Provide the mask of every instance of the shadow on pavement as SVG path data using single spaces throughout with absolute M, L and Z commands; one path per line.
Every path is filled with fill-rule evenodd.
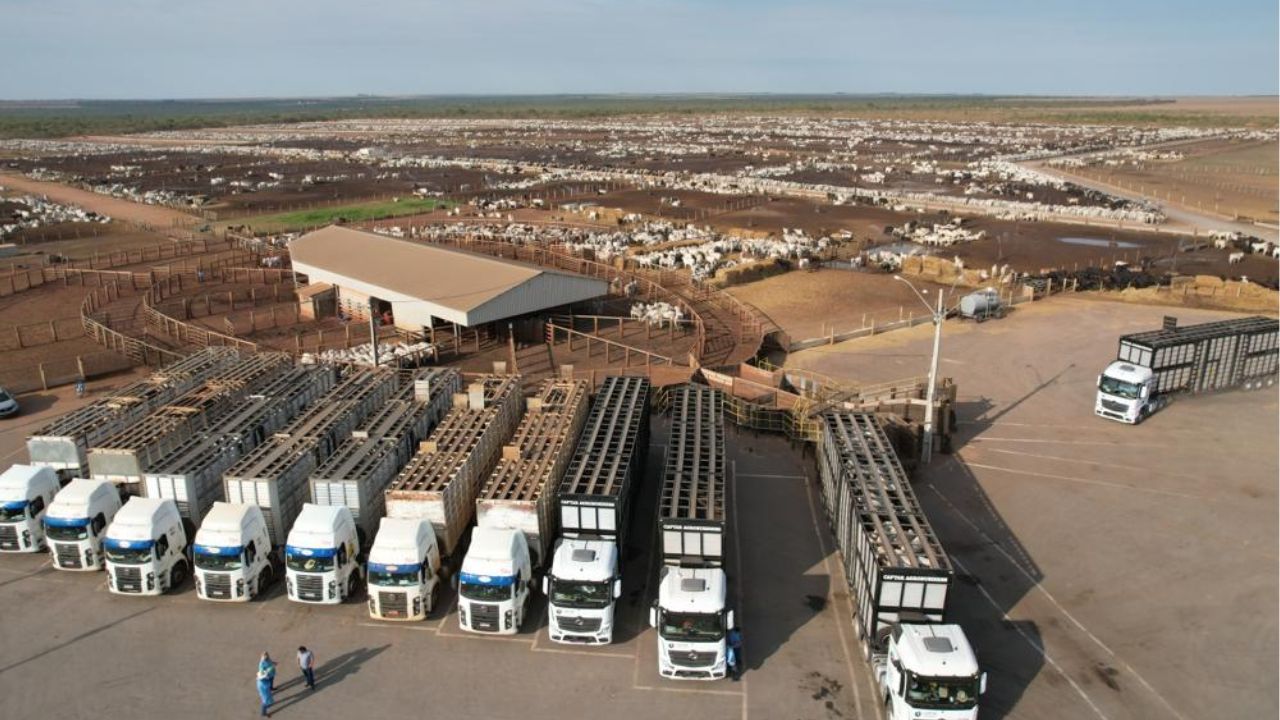
M 272 714 L 301 701 L 310 696 L 319 694 L 331 686 L 341 682 L 345 678 L 358 672 L 364 664 L 389 648 L 390 644 L 372 648 L 362 648 L 346 652 L 318 665 L 316 669 L 316 690 L 308 690 L 305 686 L 303 679 L 295 664 L 292 670 L 298 674 L 276 688 L 277 695 L 295 687 L 299 690 L 288 697 L 278 698 L 271 708 Z M 294 659 L 291 652 L 289 659 Z

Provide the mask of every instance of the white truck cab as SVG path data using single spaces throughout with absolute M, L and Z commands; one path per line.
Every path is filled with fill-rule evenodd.
M 658 601 L 650 611 L 650 624 L 659 630 L 659 673 L 666 678 L 714 680 L 724 678 L 727 670 L 726 655 L 726 637 L 728 630 L 734 627 L 734 612 L 726 609 L 727 577 L 723 569 L 665 566 L 660 571 Z
M 345 506 L 325 506 L 305 503 L 288 535 L 285 551 L 287 587 L 289 599 L 298 602 L 325 604 L 338 604 L 356 594 L 360 579 L 358 560 L 360 548 L 356 526 L 350 509 Z
M 54 569 L 95 572 L 103 567 L 102 541 L 107 528 L 122 506 L 119 490 L 110 482 L 101 480 L 74 479 L 57 494 L 47 510 L 44 518 L 45 534 Z
M 113 593 L 135 595 L 159 595 L 182 584 L 189 572 L 188 541 L 182 518 L 173 499 L 133 497 L 121 508 L 107 529 L 103 543 L 108 577 L 108 589 Z
M 34 553 L 45 550 L 45 535 L 42 521 L 60 486 L 56 472 L 50 468 L 15 464 L 0 474 L 0 552 Z
M 424 620 L 436 605 L 441 581 L 441 560 L 434 529 L 430 521 L 423 519 L 383 518 L 369 555 L 366 569 L 369 613 L 372 618 L 397 621 Z
M 1098 389 L 1095 406 L 1095 414 L 1130 424 L 1138 423 L 1161 407 L 1164 401 L 1159 398 L 1153 398 L 1156 379 L 1152 369 L 1121 361 L 1114 361 L 1098 376 Z
M 548 622 L 550 640 L 564 643 L 611 644 L 614 624 L 615 602 L 621 595 L 622 586 L 619 574 L 619 552 L 613 540 L 563 539 L 557 544 L 550 573 L 543 578 L 543 592 L 549 603 Z
M 196 534 L 193 552 L 195 584 L 198 597 L 205 600 L 239 602 L 247 602 L 262 592 L 276 576 L 277 569 L 273 562 L 271 540 L 262 510 L 257 505 L 215 502 L 204 518 Z
M 459 577 L 459 621 L 461 629 L 477 633 L 514 634 L 519 631 L 528 609 L 532 582 L 532 568 L 527 541 L 522 531 L 515 529 L 477 526 L 472 533 L 471 544 L 462 565 Z
M 887 720 L 911 720 L 924 717 L 940 720 L 976 720 L 978 713 L 978 696 L 985 691 L 986 675 L 980 672 L 975 655 L 962 629 L 956 625 L 904 624 L 894 626 L 889 636 L 887 651 L 876 668 L 884 695 Z

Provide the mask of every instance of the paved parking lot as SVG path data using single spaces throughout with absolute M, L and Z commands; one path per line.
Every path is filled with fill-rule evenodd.
M 0 606 L 5 607 L 3 640 L 0 644 L 0 687 L 6 718 L 63 717 L 101 718 L 105 707 L 140 718 L 254 716 L 257 710 L 253 678 L 259 653 L 266 648 L 282 661 L 280 716 L 315 717 L 409 714 L 487 718 L 593 718 L 598 716 L 684 718 L 876 718 L 877 708 L 868 674 L 856 657 L 848 621 L 851 611 L 825 524 L 817 523 L 810 454 L 803 456 L 780 438 L 730 431 L 728 448 L 738 478 L 729 499 L 733 519 L 731 573 L 744 634 L 747 670 L 741 682 L 671 682 L 657 677 L 655 636 L 646 621 L 655 569 L 649 554 L 653 511 L 667 427 L 656 418 L 646 485 L 641 491 L 627 553 L 623 604 L 616 644 L 602 648 L 563 646 L 548 641 L 542 606 L 520 636 L 503 639 L 460 632 L 453 607 L 421 624 L 386 624 L 369 620 L 362 601 L 333 608 L 290 604 L 278 584 L 263 601 L 237 606 L 198 601 L 189 583 L 175 594 L 154 599 L 121 597 L 106 592 L 103 574 L 73 574 L 53 570 L 43 557 L 0 556 Z M 293 679 L 293 649 L 302 643 L 317 651 L 319 690 L 309 694 Z M 5 462 L 20 460 L 22 438 L 41 418 L 27 417 L 29 427 L 0 429 L 0 455 L 13 454 Z M 45 411 L 66 412 L 75 402 L 62 396 Z
M 940 456 L 916 478 L 916 492 L 963 578 L 953 611 L 974 642 L 991 684 L 983 703 L 983 718 L 1184 718 L 1275 717 L 1277 713 L 1277 483 L 1278 407 L 1276 391 L 1240 392 L 1181 399 L 1140 426 L 1126 426 L 1093 416 L 1095 376 L 1113 358 L 1122 333 L 1158 328 L 1165 313 L 1185 324 L 1229 317 L 1223 313 L 1057 298 L 1019 308 L 1005 320 L 977 324 L 949 322 L 944 332 L 942 372 L 958 381 L 960 430 L 954 456 Z M 799 353 L 790 359 L 796 365 L 872 383 L 927 372 L 933 328 L 923 327 Z

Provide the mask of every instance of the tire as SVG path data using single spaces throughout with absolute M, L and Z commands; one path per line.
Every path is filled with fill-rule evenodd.
M 1275 377 L 1268 377 L 1265 382 L 1265 387 L 1270 387 L 1274 386 L 1275 382 Z
M 270 585 L 273 578 L 273 573 L 270 567 L 265 568 L 258 574 L 256 582 L 256 594 L 260 597 Z
M 170 570 L 170 577 L 169 590 L 172 591 L 180 587 L 186 579 L 187 571 L 187 566 L 185 562 L 179 562 Z
M 358 573 L 352 572 L 347 583 L 346 600 L 355 597 L 358 585 Z

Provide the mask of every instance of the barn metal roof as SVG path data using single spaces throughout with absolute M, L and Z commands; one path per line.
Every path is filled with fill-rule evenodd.
M 609 286 L 605 281 L 445 247 L 334 226 L 303 235 L 290 243 L 293 267 L 306 274 L 312 283 L 324 282 L 392 302 L 398 325 L 426 324 L 428 316 L 470 326 L 606 295 Z

